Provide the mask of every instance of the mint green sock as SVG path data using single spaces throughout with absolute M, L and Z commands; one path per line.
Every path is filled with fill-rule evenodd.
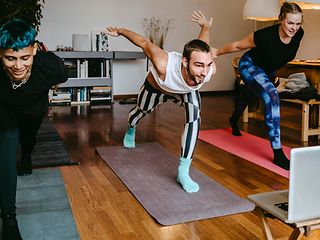
M 135 127 L 128 127 L 128 128 L 124 137 L 123 142 L 123 146 L 126 148 L 135 148 Z
M 190 193 L 194 192 L 198 192 L 200 187 L 199 186 L 198 184 L 191 179 L 189 175 L 189 171 L 192 160 L 193 159 L 188 159 L 181 157 L 180 160 L 178 170 L 177 182 L 181 184 L 182 188 L 187 192 Z

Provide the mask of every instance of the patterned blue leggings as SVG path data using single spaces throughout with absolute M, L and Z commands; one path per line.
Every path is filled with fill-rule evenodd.
M 242 56 L 242 57 L 239 63 L 239 71 L 242 79 L 249 90 L 253 93 L 261 98 L 264 103 L 265 117 L 265 122 L 267 126 L 270 142 L 273 149 L 277 149 L 281 148 L 280 133 L 280 105 L 279 96 L 277 91 L 269 76 L 259 67 L 254 64 L 249 54 L 247 53 Z M 246 98 L 242 101 L 246 102 Z

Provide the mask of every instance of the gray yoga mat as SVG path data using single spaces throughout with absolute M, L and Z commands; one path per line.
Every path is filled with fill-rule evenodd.
M 176 176 L 178 164 L 178 157 L 168 153 L 159 143 L 147 143 L 145 144 L 138 144 L 135 149 L 126 149 L 121 146 L 98 147 L 97 151 L 102 158 L 111 168 L 128 188 L 150 215 L 156 219 L 161 225 L 170 225 L 199 220 L 217 217 L 254 210 L 254 204 L 245 199 L 241 198 L 221 185 L 192 167 L 189 175 L 200 185 L 200 191 L 197 193 L 186 193 L 176 182 Z
M 80 163 L 71 161 L 66 150 L 65 146 L 53 124 L 51 120 L 46 116 L 45 116 L 38 132 L 36 136 L 37 141 L 34 149 L 31 156 L 32 160 L 32 164 L 33 168 L 50 167 L 66 165 L 77 165 Z M 18 166 L 20 165 L 21 153 L 21 149 L 19 144 L 17 158 L 17 162 Z
M 18 177 L 17 202 L 17 218 L 21 234 L 24 240 L 80 240 L 79 236 L 70 206 L 62 177 L 59 169 L 35 169 L 32 174 L 28 176 Z M 0 232 L 2 232 L 0 224 Z
M 42 167 L 49 167 L 67 165 L 77 165 L 80 163 L 71 161 L 65 148 L 65 146 L 59 135 L 57 131 L 48 117 L 44 117 L 42 124 L 37 135 L 37 142 L 32 154 L 32 165 L 37 168 Z

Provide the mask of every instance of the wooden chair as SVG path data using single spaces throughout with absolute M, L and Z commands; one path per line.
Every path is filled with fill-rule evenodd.
M 232 59 L 232 64 L 236 78 L 236 80 L 237 80 L 241 81 L 240 72 L 239 74 L 238 67 L 240 58 L 238 57 L 236 57 Z

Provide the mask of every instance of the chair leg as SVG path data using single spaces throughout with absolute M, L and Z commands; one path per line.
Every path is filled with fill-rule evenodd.
M 248 111 L 249 107 L 247 106 L 243 113 L 242 117 L 244 118 L 242 118 L 244 123 L 247 123 L 248 121 L 249 113 L 249 109 Z
M 320 105 L 317 105 L 318 112 L 317 116 L 318 120 L 317 128 L 320 129 Z M 318 139 L 320 139 L 320 135 L 318 135 Z
M 263 231 L 264 237 L 266 240 L 273 240 L 272 234 L 268 224 L 267 219 L 265 215 L 263 210 L 259 207 L 256 207 L 257 212 L 260 217 L 263 227 Z
M 291 234 L 288 240 L 298 240 L 302 239 L 302 238 L 304 234 L 304 227 L 298 227 L 300 228 L 295 228 Z
M 308 141 L 309 129 L 309 105 L 305 103 L 302 106 L 302 116 L 301 137 L 301 141 Z

